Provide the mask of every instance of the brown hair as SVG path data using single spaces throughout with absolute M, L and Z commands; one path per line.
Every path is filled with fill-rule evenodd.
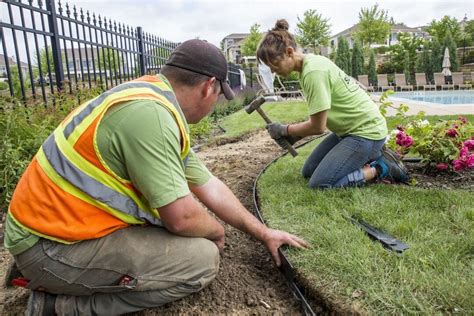
M 275 27 L 269 31 L 260 43 L 257 52 L 257 58 L 266 64 L 273 64 L 273 61 L 280 59 L 284 56 L 287 47 L 291 47 L 296 50 L 297 47 L 295 39 L 292 34 L 288 32 L 289 28 L 288 22 L 284 19 L 280 19 L 275 23 Z

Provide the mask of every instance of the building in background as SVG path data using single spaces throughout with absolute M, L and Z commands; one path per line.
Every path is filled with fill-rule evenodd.
M 242 62 L 242 58 L 241 47 L 247 37 L 251 33 L 233 33 L 223 38 L 222 42 L 223 44 L 223 51 L 227 61 L 238 64 Z
M 7 79 L 7 71 L 6 60 L 5 55 L 1 54 L 0 54 L 0 81 L 6 81 Z M 17 68 L 17 62 L 16 62 L 14 57 L 10 57 L 6 57 L 8 58 L 8 62 L 10 69 L 13 67 Z M 28 70 L 28 64 L 20 61 L 20 65 L 22 73 L 23 74 L 27 74 Z

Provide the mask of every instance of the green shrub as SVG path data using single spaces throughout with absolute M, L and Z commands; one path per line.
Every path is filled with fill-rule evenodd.
M 195 124 L 190 124 L 190 130 L 191 146 L 197 144 L 195 143 L 199 141 L 208 138 L 211 133 L 213 127 L 211 123 L 211 118 L 207 117 L 203 118 L 199 123 Z
M 215 122 L 226 116 L 227 116 L 243 108 L 247 104 L 251 102 L 255 97 L 255 91 L 249 89 L 245 89 L 236 95 L 234 99 L 229 101 L 222 98 L 216 105 L 213 112 L 210 114 L 210 118 Z
M 0 90 L 7 90 L 9 87 L 7 82 L 0 81 Z
M 70 95 L 66 93 L 59 93 L 49 100 L 51 105 L 46 107 L 42 104 L 25 107 L 23 103 L 16 99 L 0 97 L 0 214 L 6 211 L 15 187 L 20 177 L 23 173 L 25 169 L 44 141 L 49 135 L 71 110 L 78 105 L 77 101 L 79 97 L 84 100 L 94 97 L 100 93 L 102 89 L 85 89 L 80 91 L 75 95 Z

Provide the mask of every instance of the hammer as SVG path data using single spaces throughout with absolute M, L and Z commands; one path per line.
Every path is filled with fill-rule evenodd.
M 256 110 L 259 114 L 264 120 L 267 124 L 271 124 L 272 122 L 265 112 L 261 109 L 261 105 L 266 102 L 265 98 L 263 96 L 259 96 L 244 108 L 247 113 L 250 114 Z M 293 157 L 297 156 L 298 154 L 296 151 L 284 136 L 283 139 L 284 146 L 283 146 L 279 144 L 282 148 L 288 150 Z

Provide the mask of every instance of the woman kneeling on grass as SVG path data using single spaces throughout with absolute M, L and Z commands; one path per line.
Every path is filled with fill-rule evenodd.
M 289 26 L 287 20 L 278 20 L 274 28 L 268 32 L 260 44 L 257 53 L 257 58 L 270 67 L 271 71 L 285 77 L 294 71 L 300 73 L 300 82 L 309 107 L 309 119 L 301 123 L 285 125 L 276 122 L 266 126 L 273 139 L 287 138 L 291 143 L 306 136 L 322 134 L 328 129 L 333 132 L 321 142 L 305 162 L 302 171 L 303 176 L 309 179 L 309 187 L 314 188 L 323 188 L 359 186 L 375 178 L 405 183 L 409 180 L 406 170 L 395 154 L 383 147 L 387 133 L 387 125 L 377 106 L 353 78 L 346 74 L 326 57 L 310 54 L 304 54 L 298 50 L 294 37 L 288 32 Z

